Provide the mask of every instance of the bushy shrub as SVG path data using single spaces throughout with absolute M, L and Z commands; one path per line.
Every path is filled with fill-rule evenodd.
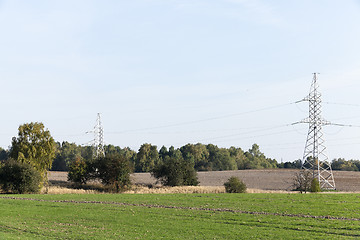
M 246 193 L 246 190 L 247 188 L 245 183 L 237 178 L 238 177 L 230 177 L 227 182 L 224 183 L 225 189 L 227 193 Z
M 90 180 L 101 180 L 103 184 L 107 186 L 107 190 L 115 192 L 121 192 L 127 189 L 131 186 L 131 182 L 130 177 L 131 169 L 129 160 L 123 155 L 117 154 L 99 158 L 91 162 L 78 159 L 69 166 L 68 180 L 80 184 L 86 184 Z
M 310 191 L 313 192 L 321 192 L 321 190 L 319 182 L 317 178 L 313 178 L 311 182 L 311 184 Z
M 129 188 L 131 185 L 130 175 L 131 171 L 130 163 L 124 156 L 120 155 L 112 155 L 101 158 L 99 158 L 95 164 L 97 171 L 97 178 L 101 179 L 102 183 L 110 187 L 110 190 L 117 192 L 121 192 Z
M 72 163 L 69 167 L 68 178 L 68 180 L 73 182 L 76 183 L 85 184 L 89 178 L 89 169 L 88 165 L 84 160 L 78 159 Z
M 152 176 L 158 179 L 163 185 L 168 186 L 194 186 L 198 185 L 197 173 L 196 172 L 193 164 L 183 159 L 180 153 L 173 156 L 166 156 L 163 162 L 154 167 L 154 168 L 151 172 Z
M 305 193 L 309 191 L 310 191 L 311 186 L 311 182 L 313 178 L 313 174 L 310 171 L 306 170 L 302 170 L 298 172 L 294 175 L 293 184 L 293 186 L 295 191 L 300 191 L 300 193 Z
M 22 163 L 14 160 L 8 160 L 0 169 L 0 184 L 3 191 L 10 193 L 20 194 L 27 193 L 36 193 L 40 192 L 42 178 L 39 172 L 30 165 L 26 163 Z

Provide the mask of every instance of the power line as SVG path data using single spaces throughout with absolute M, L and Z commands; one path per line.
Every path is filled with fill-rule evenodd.
M 75 137 L 84 136 L 88 133 L 86 131 L 85 133 L 73 134 L 53 134 L 54 136 L 67 137 Z
M 228 135 L 215 137 L 204 139 L 203 139 L 199 141 L 204 141 L 217 139 L 224 138 L 234 137 L 236 136 L 249 134 L 258 132 L 262 132 L 264 131 L 276 129 L 288 126 L 291 124 L 287 124 L 285 125 L 280 125 L 264 129 L 254 130 L 256 131 L 251 131 L 240 133 Z
M 333 120 L 340 120 L 349 119 L 353 119 L 360 118 L 360 117 L 358 114 L 357 116 L 347 117 L 337 118 Z
M 287 131 L 283 131 L 272 133 L 262 134 L 258 135 L 244 136 L 245 137 L 226 139 L 221 140 L 217 140 L 215 139 L 219 139 L 229 137 L 229 135 L 227 136 L 216 137 L 210 138 L 202 139 L 195 141 L 191 141 L 194 143 L 204 142 L 209 141 L 215 140 L 216 144 L 218 142 L 223 142 L 239 140 L 255 138 L 260 137 L 277 135 L 285 133 L 293 132 L 293 130 L 285 130 Z M 230 136 L 236 137 L 236 136 L 248 134 L 253 132 L 249 132 L 245 133 L 239 134 L 234 134 Z M 172 145 L 185 144 L 190 143 L 188 142 L 177 142 L 179 143 L 175 143 Z
M 184 122 L 166 125 L 153 127 L 136 129 L 120 131 L 106 132 L 108 134 L 121 134 L 131 132 L 145 131 L 159 129 L 165 128 L 182 126 L 194 124 L 199 123 L 216 120 L 244 115 L 259 112 L 278 108 L 290 105 L 295 103 L 294 101 L 293 103 L 289 103 L 285 104 L 277 105 L 272 106 L 254 110 L 239 113 L 224 115 L 216 117 L 207 118 L 198 120 Z
M 322 102 L 325 104 L 340 105 L 345 106 L 360 107 L 360 104 L 356 104 L 342 103 L 328 102 Z
M 360 128 L 360 126 L 358 125 L 345 124 L 331 123 L 329 125 L 337 126 L 344 127 L 351 127 Z

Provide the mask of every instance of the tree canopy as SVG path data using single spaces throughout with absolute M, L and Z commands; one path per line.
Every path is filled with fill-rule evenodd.
M 47 176 L 47 171 L 51 168 L 53 160 L 55 156 L 56 146 L 55 142 L 50 133 L 49 130 L 45 129 L 44 124 L 37 122 L 31 122 L 19 126 L 18 131 L 18 137 L 13 137 L 12 141 L 12 145 L 10 151 L 10 157 L 14 159 L 23 163 L 27 163 L 34 167 L 42 176 L 45 180 Z
M 255 169 L 280 168 L 301 168 L 302 164 L 301 160 L 288 161 L 279 163 L 274 159 L 268 158 L 260 149 L 259 145 L 253 144 L 249 150 L 245 151 L 238 147 L 220 148 L 213 144 L 209 144 L 205 145 L 200 143 L 194 144 L 187 144 L 177 149 L 172 146 L 168 149 L 164 146 L 157 150 L 157 146 L 147 143 L 141 146 L 137 152 L 128 147 L 122 148 L 118 146 L 110 145 L 104 146 L 105 154 L 117 154 L 125 157 L 130 163 L 132 169 L 136 172 L 149 172 L 157 165 L 162 163 L 166 157 L 174 155 L 178 149 L 181 153 L 183 159 L 193 164 L 196 171 L 211 171 L 232 170 Z M 71 164 L 78 160 L 93 161 L 92 156 L 92 146 L 83 146 L 64 141 L 55 143 L 56 153 L 51 170 L 58 171 L 68 171 Z M 356 171 L 360 170 L 360 160 L 346 160 L 342 158 L 332 160 L 332 170 Z M 16 138 L 14 146 L 11 147 L 10 151 L 0 148 L 0 161 L 4 161 L 10 157 L 20 160 L 17 150 L 20 143 L 20 138 L 22 143 L 26 141 L 24 136 Z M 25 153 L 21 152 L 23 156 L 33 155 L 26 153 L 31 149 L 27 147 Z
M 7 151 L 4 149 L 0 147 L 0 161 L 2 161 L 8 159 L 8 151 Z
M 147 143 L 144 143 L 140 148 L 136 156 L 135 161 L 135 171 L 140 172 L 148 172 L 152 170 L 159 161 L 159 154 L 157 150 L 157 146 L 152 145 Z
M 158 165 L 163 163 L 167 157 L 172 157 L 176 154 L 180 153 L 184 161 L 191 163 L 196 171 L 211 171 L 234 170 L 251 169 L 278 168 L 301 168 L 301 161 L 281 163 L 277 163 L 275 159 L 268 158 L 261 152 L 259 146 L 255 143 L 249 151 L 244 151 L 240 148 L 233 147 L 227 148 L 221 148 L 213 144 L 209 144 L 205 145 L 200 143 L 194 144 L 187 144 L 177 149 L 172 146 L 168 149 L 163 145 L 158 151 L 157 146 L 147 143 L 142 145 L 137 152 L 127 147 L 121 148 L 117 146 L 109 145 L 104 146 L 105 151 L 105 155 L 109 155 L 117 154 L 126 158 L 130 163 L 135 172 L 150 172 Z M 64 142 L 62 143 L 56 143 L 57 151 L 52 170 L 63 171 L 67 171 L 69 166 L 75 161 L 80 160 L 92 161 L 92 148 L 89 146 L 81 146 L 73 143 Z
M 198 183 L 197 176 L 196 172 L 194 168 L 194 164 L 189 161 L 185 161 L 180 150 L 175 150 L 174 154 L 165 156 L 162 162 L 158 164 L 151 170 L 151 174 L 160 181 L 163 185 L 170 186 L 181 186 L 185 185 L 186 186 L 197 185 Z

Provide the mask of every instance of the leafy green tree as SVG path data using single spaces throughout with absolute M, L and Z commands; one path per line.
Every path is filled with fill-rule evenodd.
M 251 149 L 249 149 L 246 153 L 245 151 L 245 155 L 248 161 L 248 165 L 245 167 L 248 169 L 256 169 L 271 168 L 275 168 L 277 167 L 277 163 L 276 160 L 273 160 L 265 157 L 265 156 L 260 150 L 258 145 L 257 144 L 253 144 Z
M 133 169 L 135 168 L 135 164 L 136 152 L 130 149 L 129 147 L 121 148 L 119 146 L 109 145 L 105 145 L 104 148 L 105 152 L 105 156 L 109 156 L 107 155 L 114 156 L 122 156 L 131 163 L 130 164 L 131 169 Z
M 151 175 L 156 178 L 164 185 L 169 186 L 181 186 L 198 185 L 197 174 L 192 163 L 184 160 L 180 151 L 179 150 L 175 150 L 172 156 L 166 156 L 163 162 L 155 166 L 151 171 Z
M 9 192 L 17 194 L 30 193 L 39 193 L 41 188 L 41 177 L 40 173 L 33 168 L 34 167 L 27 163 L 22 163 L 14 160 L 10 160 L 5 163 L 0 169 L 0 184 L 2 191 Z
M 341 170 L 343 164 L 345 164 L 346 160 L 342 158 L 337 158 L 339 159 L 334 159 L 331 164 L 332 170 Z
M 98 159 L 96 163 L 98 175 L 98 179 L 99 177 L 105 185 L 110 186 L 113 191 L 118 192 L 123 191 L 127 189 L 131 186 L 130 173 L 131 173 L 130 162 L 122 155 L 116 154 L 118 155 L 108 155 L 104 157 Z
M 69 166 L 78 159 L 82 159 L 81 152 L 81 147 L 75 144 L 76 143 L 70 143 L 65 141 L 60 144 L 61 143 L 56 143 L 57 147 L 56 157 L 55 158 L 52 165 L 52 170 L 57 171 L 67 171 L 69 170 Z
M 168 153 L 168 156 L 174 156 L 175 155 L 175 151 L 176 151 L 174 147 L 175 146 L 170 146 Z
M 240 148 L 236 148 L 232 146 L 232 147 L 229 148 L 229 152 L 231 157 L 234 158 L 234 159 L 236 163 L 237 169 L 240 170 L 246 169 L 246 165 L 247 159 L 245 155 L 243 150 Z
M 237 165 L 235 159 L 230 156 L 230 152 L 225 148 L 220 148 L 218 154 L 217 159 L 218 157 L 218 167 L 216 167 L 220 170 L 237 170 Z
M 279 168 L 294 169 L 300 169 L 302 166 L 301 160 L 299 159 L 297 160 L 296 160 L 292 162 L 287 161 L 287 162 L 278 163 L 277 166 Z
M 210 171 L 216 171 L 221 170 L 217 168 L 217 157 L 219 149 L 216 145 L 211 144 L 207 144 L 206 147 L 209 153 L 209 159 Z
M 346 161 L 344 158 L 337 158 L 339 159 L 334 159 L 331 164 L 333 170 L 350 171 L 359 171 L 359 167 L 360 165 L 359 161 L 353 160 Z
M 9 156 L 8 151 L 7 151 L 0 147 L 0 161 L 2 161 L 7 160 Z
M 71 181 L 75 183 L 82 184 L 86 184 L 86 183 L 90 178 L 91 172 L 90 174 L 90 169 L 87 163 L 83 160 L 79 158 L 78 159 L 70 164 L 69 168 L 68 177 L 68 181 Z
M 164 146 L 163 145 L 159 151 L 159 158 L 162 160 L 164 160 L 166 156 L 169 156 L 169 153 L 166 147 Z
M 357 166 L 354 162 L 355 161 L 350 160 L 348 161 L 346 161 L 345 164 L 342 165 L 341 168 L 342 171 L 357 171 L 359 170 Z
M 81 155 L 84 160 L 91 162 L 93 161 L 93 147 L 91 146 L 85 146 L 81 147 Z
M 187 161 L 193 162 L 194 164 L 195 169 L 199 171 L 206 171 L 211 170 L 211 168 L 209 160 L 209 153 L 205 145 L 199 143 L 194 145 L 192 144 L 188 144 L 180 148 L 181 153 L 182 151 L 183 158 Z
M 159 163 L 159 154 L 157 150 L 157 146 L 152 145 L 146 143 L 141 146 L 136 156 L 135 165 L 135 171 L 138 172 L 149 172 L 153 169 L 155 165 Z
M 10 151 L 10 156 L 14 159 L 23 163 L 27 163 L 34 167 L 38 171 L 42 177 L 43 181 L 47 181 L 47 171 L 51 168 L 53 160 L 55 156 L 56 148 L 56 144 L 49 131 L 50 130 L 45 129 L 43 123 L 32 122 L 30 123 L 21 125 L 18 130 L 18 137 L 13 137 L 12 141 L 12 145 Z
M 111 155 L 118 154 L 120 153 L 121 149 L 119 146 L 115 146 L 110 144 L 109 145 L 105 145 L 104 147 L 105 155 L 108 154 L 108 155 L 111 154 Z
M 206 146 L 209 152 L 209 160 L 211 164 L 211 169 L 214 171 L 232 170 L 236 170 L 237 169 L 237 165 L 234 158 L 231 157 L 229 152 L 227 149 L 223 148 L 219 148 L 215 145 L 211 144 L 209 144 Z
M 349 160 L 352 161 L 355 166 L 356 166 L 357 170 L 354 171 L 360 171 L 360 161 L 358 160 Z
M 299 160 L 296 160 L 292 163 L 294 168 L 299 169 L 302 167 L 302 163 L 301 159 L 297 159 Z

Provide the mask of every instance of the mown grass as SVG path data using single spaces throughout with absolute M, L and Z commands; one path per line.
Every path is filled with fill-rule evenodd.
M 360 196 L 355 194 L 223 194 L 67 194 L 63 195 L 0 195 L 0 239 L 326 239 L 347 239 L 360 237 L 360 200 Z M 335 219 L 313 218 L 319 216 L 328 216 L 347 219 Z M 31 198 L 33 200 L 7 199 L 3 197 Z M 68 202 L 55 202 L 64 200 Z

